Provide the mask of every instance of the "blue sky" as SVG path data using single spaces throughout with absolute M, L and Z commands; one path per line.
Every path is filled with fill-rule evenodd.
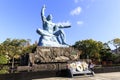
M 120 0 L 0 0 L 0 43 L 7 39 L 8 38 L 15 39 L 13 38 L 20 39 L 31 39 L 32 43 L 33 43 L 36 41 L 38 41 L 40 36 L 36 33 L 36 29 L 38 28 L 42 28 L 42 23 L 40 13 L 41 9 L 44 4 L 46 5 L 46 8 L 45 15 L 52 14 L 53 16 L 53 22 L 56 23 L 69 21 L 71 24 L 71 28 L 64 29 L 64 30 L 66 34 L 66 39 L 67 43 L 71 45 L 75 43 L 76 41 L 88 39 L 93 39 L 97 41 L 99 41 L 106 42 L 115 38 L 120 38 Z

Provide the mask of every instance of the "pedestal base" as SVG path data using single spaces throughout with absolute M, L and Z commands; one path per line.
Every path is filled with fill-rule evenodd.
M 73 60 L 78 60 L 79 59 L 80 51 L 73 49 L 75 48 L 69 47 L 43 47 L 39 46 L 35 49 L 37 50 L 33 53 L 30 53 L 30 61 L 33 62 L 39 62 L 37 61 L 42 62 L 65 62 Z

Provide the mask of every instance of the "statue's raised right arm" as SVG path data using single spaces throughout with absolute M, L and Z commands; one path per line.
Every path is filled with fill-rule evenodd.
M 44 4 L 41 11 L 41 16 L 43 23 L 46 19 L 45 14 L 44 13 L 46 8 Z

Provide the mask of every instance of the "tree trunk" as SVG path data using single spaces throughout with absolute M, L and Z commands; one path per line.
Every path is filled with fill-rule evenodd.
M 118 50 L 116 45 L 116 54 L 118 53 L 117 49 Z
M 12 59 L 12 70 L 14 67 L 14 56 Z
M 12 59 L 12 62 L 11 73 L 15 72 L 14 71 L 14 56 Z

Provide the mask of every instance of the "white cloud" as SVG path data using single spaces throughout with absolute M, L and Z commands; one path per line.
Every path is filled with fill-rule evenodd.
M 75 15 L 79 15 L 81 13 L 82 9 L 83 8 L 79 7 L 76 8 L 69 13 L 74 16 Z
M 79 25 L 81 25 L 85 22 L 81 21 L 77 21 L 78 26 Z

